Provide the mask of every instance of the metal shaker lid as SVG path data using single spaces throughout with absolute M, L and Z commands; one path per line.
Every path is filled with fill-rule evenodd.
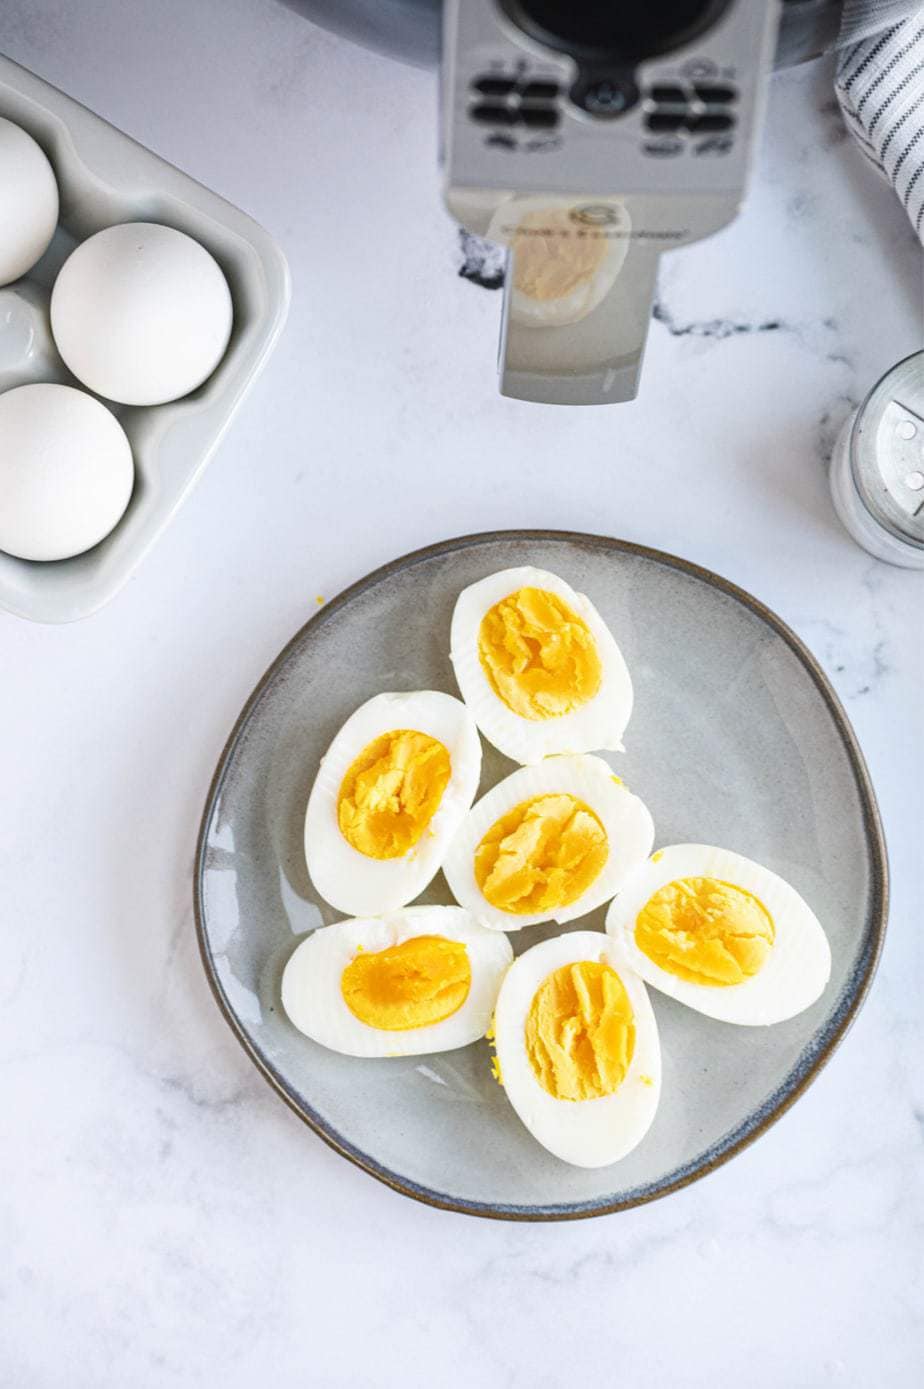
M 871 515 L 895 537 L 911 545 L 924 549 L 924 350 L 912 355 L 892 368 L 875 386 L 858 411 L 850 439 L 851 470 L 858 493 Z

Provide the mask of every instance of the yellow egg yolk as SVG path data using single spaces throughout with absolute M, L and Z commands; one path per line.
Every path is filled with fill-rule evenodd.
M 417 936 L 377 952 L 360 951 L 344 970 L 341 979 L 342 994 L 349 1009 L 361 1022 L 383 1031 L 405 1031 L 435 1024 L 453 1015 L 465 1002 L 471 986 L 471 968 L 465 943 L 438 936 Z
M 526 1050 L 534 1073 L 541 1086 L 556 1099 L 574 1101 L 595 1099 L 614 1093 L 624 1081 L 635 1049 L 635 1022 L 631 1004 L 620 976 L 606 963 L 581 961 L 563 966 L 548 975 L 533 998 L 525 1025 Z
M 761 970 L 773 946 L 775 932 L 772 917 L 759 899 L 740 887 L 710 877 L 690 877 L 668 883 L 651 897 L 637 916 L 634 939 L 640 950 L 662 969 L 678 977 L 700 985 L 720 987 L 739 984 Z
M 478 639 L 479 660 L 493 690 L 510 710 L 526 719 L 537 721 L 565 715 L 592 699 L 600 689 L 602 674 L 596 643 L 587 625 L 558 595 L 546 590 L 524 587 L 495 604 L 482 618 Z
M 528 211 L 522 218 L 512 239 L 514 258 L 514 282 L 516 290 L 532 299 L 543 303 L 564 298 L 589 281 L 598 270 L 605 256 L 607 244 L 602 234 L 587 232 L 576 236 L 574 225 L 565 209 L 545 210 Z
M 520 803 L 495 822 L 475 850 L 474 872 L 477 883 L 485 898 L 499 910 L 513 914 L 533 914 L 569 906 L 585 893 L 601 872 L 608 858 L 608 839 L 603 825 L 591 808 L 570 794 L 554 792 Z
M 365 856 L 381 860 L 402 857 L 419 842 L 437 810 L 452 772 L 449 752 L 441 742 L 423 733 L 411 730 L 394 730 L 381 735 L 366 746 L 350 766 L 340 787 L 337 810 L 340 831 L 351 846 Z

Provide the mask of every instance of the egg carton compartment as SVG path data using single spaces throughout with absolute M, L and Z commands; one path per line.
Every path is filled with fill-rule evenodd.
M 47 310 L 56 273 L 76 244 L 109 225 L 132 221 L 159 222 L 191 235 L 215 257 L 230 285 L 234 318 L 229 348 L 211 376 L 190 395 L 169 404 L 135 408 L 104 401 L 120 421 L 132 446 L 136 480 L 129 506 L 114 530 L 93 549 L 70 559 L 47 562 L 21 560 L 0 551 L 0 606 L 19 616 L 42 622 L 71 622 L 97 610 L 123 586 L 172 517 L 214 453 L 243 398 L 264 365 L 285 323 L 290 295 L 288 268 L 279 246 L 251 218 L 32 73 L 0 55 L 0 114 L 31 133 L 53 164 L 60 196 L 59 224 L 49 249 L 25 278 L 0 289 L 0 392 L 28 382 L 55 381 L 80 386 L 57 356 Z

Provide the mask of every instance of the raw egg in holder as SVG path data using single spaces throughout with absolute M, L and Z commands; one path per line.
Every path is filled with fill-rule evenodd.
M 59 203 L 57 184 L 52 167 L 43 151 L 31 135 L 13 122 L 0 117 L 0 286 L 11 283 L 27 273 L 43 255 L 52 240 L 58 219 Z
M 66 559 L 91 549 L 111 531 L 126 510 L 133 488 L 134 470 L 131 446 L 119 422 L 107 407 L 83 391 L 61 384 L 37 383 L 15 387 L 0 394 L 0 549 L 21 559 L 47 561 Z
M 203 383 L 216 367 L 227 349 L 232 325 L 232 300 L 226 279 L 216 260 L 198 241 L 174 228 L 153 223 L 135 222 L 112 226 L 92 235 L 72 252 L 58 274 L 51 296 L 51 325 L 58 351 L 71 372 L 89 389 L 116 402 L 140 406 L 157 405 L 183 397 Z

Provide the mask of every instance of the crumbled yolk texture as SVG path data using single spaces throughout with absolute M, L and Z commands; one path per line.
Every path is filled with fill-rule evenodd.
M 535 209 L 522 218 L 512 239 L 514 255 L 514 283 L 517 291 L 536 301 L 547 302 L 561 299 L 587 284 L 598 270 L 606 253 L 606 241 L 602 234 L 575 236 L 575 229 L 566 209 L 544 210 Z
M 548 976 L 534 995 L 525 1024 L 526 1051 L 537 1080 L 554 1099 L 572 1101 L 596 1099 L 614 1093 L 624 1081 L 636 1047 L 634 1014 L 622 980 L 609 964 L 584 960 L 560 967 Z
M 478 638 L 479 660 L 493 690 L 508 708 L 523 718 L 534 721 L 559 717 L 576 709 L 594 697 L 600 689 L 602 674 L 596 643 L 587 625 L 559 596 L 547 590 L 525 587 L 511 594 L 490 608 L 481 621 Z
M 516 806 L 495 822 L 475 850 L 474 873 L 478 886 L 488 902 L 497 909 L 512 914 L 533 914 L 569 906 L 585 893 L 598 876 L 607 861 L 609 849 L 605 828 L 591 808 L 569 793 L 555 793 L 535 797 Z
M 349 1009 L 361 1022 L 383 1031 L 405 1031 L 435 1024 L 453 1015 L 465 1002 L 471 986 L 471 967 L 465 943 L 438 936 L 417 936 L 377 952 L 360 951 L 344 970 L 341 979 L 342 994 Z
M 635 927 L 635 944 L 660 968 L 680 978 L 700 985 L 721 987 L 739 984 L 758 973 L 768 957 L 774 943 L 774 926 L 770 914 L 758 898 L 738 886 L 708 877 L 690 877 L 668 883 L 650 898 L 637 917 Z
M 340 787 L 337 810 L 340 831 L 351 846 L 366 857 L 383 860 L 402 857 L 419 842 L 437 810 L 452 772 L 449 752 L 441 742 L 421 732 L 410 730 L 394 730 L 381 735 L 366 746 L 350 766 Z

